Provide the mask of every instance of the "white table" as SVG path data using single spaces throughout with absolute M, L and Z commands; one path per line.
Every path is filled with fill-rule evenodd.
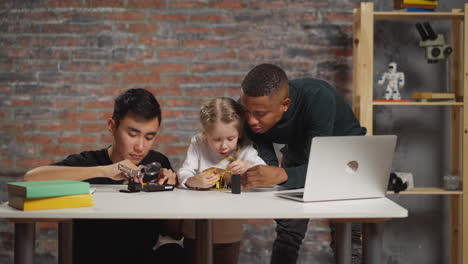
M 136 193 L 121 193 L 117 190 L 127 187 L 120 185 L 93 185 L 96 190 L 94 194 L 95 207 L 83 208 L 74 208 L 34 211 L 21 211 L 11 208 L 5 203 L 0 206 L 0 218 L 12 219 L 15 223 L 15 263 L 33 263 L 34 247 L 34 231 L 35 222 L 46 221 L 54 221 L 61 222 L 59 226 L 59 263 L 66 263 L 71 262 L 71 225 L 69 219 L 197 219 L 197 239 L 201 262 L 211 264 L 212 242 L 211 219 L 263 219 L 294 218 L 329 219 L 340 222 L 337 227 L 337 243 L 338 263 L 350 263 L 350 222 L 358 222 L 363 223 L 363 256 L 366 263 L 380 263 L 382 240 L 382 227 L 381 222 L 393 218 L 403 218 L 408 216 L 408 211 L 386 198 L 307 203 L 302 203 L 273 196 L 277 191 L 266 191 L 262 189 L 257 191 L 244 191 L 239 195 L 221 191 L 197 191 L 176 189 L 172 192 Z

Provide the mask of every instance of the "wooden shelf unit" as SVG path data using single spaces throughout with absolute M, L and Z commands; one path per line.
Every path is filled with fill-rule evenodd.
M 359 8 L 354 10 L 353 33 L 354 31 L 353 46 L 353 108 L 362 125 L 368 128 L 368 135 L 372 135 L 374 129 L 373 118 L 374 106 L 444 106 L 450 108 L 451 142 L 451 149 L 450 174 L 462 176 L 462 191 L 448 191 L 435 187 L 416 188 L 399 194 L 426 195 L 448 195 L 450 200 L 450 264 L 468 264 L 468 171 L 464 168 L 468 168 L 468 101 L 464 95 L 468 95 L 468 37 L 468 7 L 467 2 L 462 9 L 457 9 L 450 12 L 375 12 L 373 2 L 361 2 Z M 448 20 L 451 24 L 451 37 L 449 42 L 453 49 L 450 60 L 450 80 L 451 92 L 455 92 L 456 102 L 374 102 L 373 88 L 374 24 L 378 20 L 391 20 L 395 21 L 410 20 Z

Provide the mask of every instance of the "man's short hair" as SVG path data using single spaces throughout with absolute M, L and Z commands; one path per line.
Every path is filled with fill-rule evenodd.
M 133 88 L 127 90 L 118 96 L 115 100 L 114 109 L 113 113 L 112 118 L 116 123 L 117 128 L 119 126 L 120 120 L 124 119 L 126 115 L 130 112 L 134 114 L 147 120 L 150 120 L 156 117 L 158 118 L 159 124 L 161 124 L 161 110 L 160 105 L 152 93 L 142 88 Z
M 254 97 L 264 96 L 268 96 L 277 93 L 283 86 L 288 84 L 288 79 L 285 72 L 279 67 L 275 65 L 271 64 L 260 64 L 255 67 L 251 70 L 249 72 L 242 82 L 241 86 L 243 94 Z

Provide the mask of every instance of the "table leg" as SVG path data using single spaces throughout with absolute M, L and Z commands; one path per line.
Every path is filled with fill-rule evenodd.
M 61 264 L 72 264 L 73 260 L 73 223 L 70 219 L 70 221 L 64 221 L 59 223 L 58 245 L 59 249 L 58 256 L 58 263 Z
M 14 254 L 14 264 L 33 264 L 35 248 L 35 223 L 15 223 L 15 231 Z
M 362 225 L 363 241 L 363 260 L 364 264 L 376 264 L 381 263 L 382 246 L 383 232 L 383 223 L 365 223 Z
M 196 239 L 195 244 L 196 242 L 197 264 L 213 264 L 213 250 L 212 227 L 212 220 L 208 219 L 196 219 Z
M 335 243 L 336 247 L 335 251 L 336 257 L 336 264 L 351 264 L 351 225 L 350 221 L 345 223 L 335 223 Z

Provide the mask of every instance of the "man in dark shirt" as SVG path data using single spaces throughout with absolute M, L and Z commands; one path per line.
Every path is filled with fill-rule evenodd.
M 279 185 L 289 188 L 300 188 L 304 187 L 311 142 L 314 136 L 332 136 L 363 135 L 367 132 L 359 123 L 351 109 L 342 96 L 326 82 L 310 78 L 289 81 L 284 71 L 280 68 L 271 64 L 262 64 L 253 68 L 247 75 L 243 81 L 240 101 L 246 111 L 247 128 L 246 132 L 257 148 L 260 156 L 265 160 L 268 166 L 255 166 L 248 170 L 242 177 L 243 188 Z M 299 248 L 307 230 L 308 220 L 296 219 L 277 219 L 277 237 L 273 246 L 272 263 L 296 263 Z M 274 150 L 273 143 L 284 144 L 282 166 L 278 168 L 278 160 Z
M 113 137 L 112 145 L 104 149 L 93 151 L 85 151 L 79 154 L 70 155 L 66 159 L 48 166 L 38 167 L 27 172 L 25 176 L 26 181 L 67 179 L 85 181 L 95 184 L 122 184 L 127 182 L 126 176 L 117 169 L 119 163 L 136 170 L 138 165 L 144 165 L 154 162 L 158 162 L 163 166 L 157 180 L 160 184 L 176 184 L 176 176 L 167 157 L 160 153 L 151 149 L 160 128 L 161 118 L 161 111 L 160 106 L 155 97 L 149 92 L 143 89 L 129 89 L 116 98 L 112 118 L 107 121 L 108 129 Z M 73 229 L 74 263 L 157 263 L 152 247 L 154 246 L 161 231 L 166 235 L 167 227 L 172 225 L 169 221 L 147 220 L 90 220 L 74 220 Z

